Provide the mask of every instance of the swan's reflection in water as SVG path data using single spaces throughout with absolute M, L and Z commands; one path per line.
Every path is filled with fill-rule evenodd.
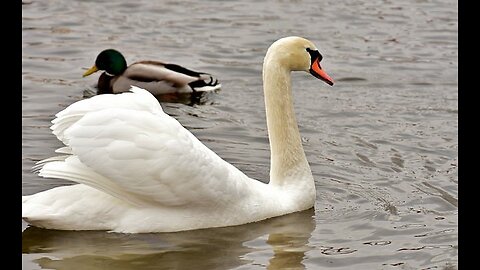
M 121 234 L 96 231 L 64 231 L 48 230 L 31 227 L 25 229 L 22 236 L 22 247 L 24 256 L 30 256 L 43 269 L 195 269 L 228 269 L 251 264 L 259 265 L 267 264 L 267 269 L 304 269 L 303 261 L 308 250 L 313 249 L 309 245 L 309 240 L 315 227 L 314 208 L 308 210 L 255 223 L 232 227 L 208 229 L 173 233 L 141 234 Z M 265 260 L 265 251 L 273 255 Z

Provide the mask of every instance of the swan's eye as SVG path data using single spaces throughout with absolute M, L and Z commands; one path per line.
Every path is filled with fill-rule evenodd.
M 310 54 L 311 60 L 312 65 L 314 61 L 318 58 L 319 59 L 319 63 L 323 58 L 323 57 L 319 52 L 318 50 L 313 50 L 309 48 L 306 48 L 306 51 Z

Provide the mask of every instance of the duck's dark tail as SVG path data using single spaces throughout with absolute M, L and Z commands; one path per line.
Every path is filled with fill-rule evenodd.
M 205 73 L 200 73 L 200 75 L 199 79 L 190 83 L 189 84 L 189 85 L 195 93 L 196 92 L 204 92 L 217 90 L 221 88 L 221 86 L 220 82 L 216 78 L 209 74 Z
M 198 78 L 188 84 L 194 92 L 200 92 L 213 91 L 221 88 L 221 84 L 219 82 L 215 77 L 210 74 L 201 72 L 194 71 L 178 65 L 174 64 L 164 64 L 164 67 L 173 71 L 184 74 L 191 77 Z

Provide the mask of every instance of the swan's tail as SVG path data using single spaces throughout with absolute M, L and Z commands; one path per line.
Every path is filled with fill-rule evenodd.
M 39 176 L 50 178 L 64 179 L 89 186 L 123 200 L 129 202 L 136 206 L 143 205 L 147 202 L 139 198 L 122 189 L 116 184 L 107 178 L 95 172 L 81 162 L 77 157 L 72 155 L 67 157 L 65 156 L 50 158 L 39 162 L 37 169 L 39 172 Z
M 120 188 L 110 180 L 99 174 L 93 171 L 78 160 L 77 156 L 69 155 L 49 158 L 38 162 L 34 169 L 38 171 L 39 175 L 43 177 L 53 178 L 69 180 L 83 185 L 67 186 L 58 187 L 31 195 L 26 196 L 22 196 L 22 219 L 28 223 L 37 227 L 46 228 L 56 228 L 54 229 L 70 228 L 69 221 L 64 218 L 63 213 L 69 210 L 70 207 L 84 207 L 82 206 L 74 206 L 70 203 L 81 200 L 86 191 L 91 192 L 92 188 L 102 193 L 94 193 L 99 194 L 105 193 L 100 198 L 111 198 L 108 195 L 118 198 L 123 202 L 127 202 L 134 206 L 142 206 L 146 205 L 146 201 Z M 82 211 L 78 211 L 79 217 L 80 218 Z
M 99 220 L 107 211 L 103 208 L 96 209 L 95 207 L 101 205 L 103 198 L 103 203 L 108 200 L 108 195 L 97 197 L 100 193 L 85 185 L 62 186 L 54 188 L 28 196 L 22 196 L 22 219 L 26 222 L 36 227 L 61 230 L 81 230 L 94 228 L 101 230 L 110 228 L 105 225 L 109 218 Z M 91 200 L 92 196 L 97 196 L 94 204 Z M 84 212 L 85 208 L 92 211 Z

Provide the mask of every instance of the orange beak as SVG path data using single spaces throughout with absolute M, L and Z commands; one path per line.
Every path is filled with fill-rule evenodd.
M 310 73 L 317 78 L 318 78 L 325 82 L 331 86 L 335 83 L 334 82 L 332 78 L 321 68 L 319 58 L 318 58 L 314 60 L 310 68 Z

